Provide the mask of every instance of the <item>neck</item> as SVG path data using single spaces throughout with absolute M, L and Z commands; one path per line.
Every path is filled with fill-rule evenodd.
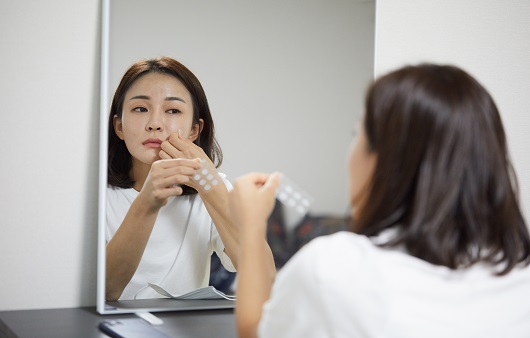
M 130 174 L 135 183 L 133 187 L 135 190 L 140 191 L 142 188 L 152 165 L 141 162 L 134 158 L 132 160 L 132 166 Z

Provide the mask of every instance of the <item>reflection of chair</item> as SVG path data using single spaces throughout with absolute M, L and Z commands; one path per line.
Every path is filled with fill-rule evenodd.
M 211 265 L 209 285 L 213 286 L 218 290 L 228 294 L 232 294 L 232 285 L 235 279 L 236 273 L 230 272 L 223 267 L 221 262 L 218 256 L 214 253 L 211 257 Z
M 267 240 L 273 253 L 277 269 L 280 269 L 300 248 L 311 240 L 317 237 L 334 233 L 340 231 L 347 230 L 349 222 L 348 218 L 329 215 L 314 215 L 308 214 L 304 217 L 296 221 L 296 224 L 292 225 L 286 224 L 286 217 L 281 203 L 276 203 L 275 207 L 268 222 Z
M 283 267 L 288 260 L 304 245 L 314 238 L 321 236 L 330 234 L 348 229 L 349 220 L 348 218 L 329 215 L 323 215 L 315 216 L 308 214 L 294 225 L 292 231 L 288 231 L 289 226 L 286 226 L 286 219 L 283 208 L 282 203 L 276 203 L 273 211 L 268 221 L 267 240 L 272 251 L 277 269 Z M 231 273 L 224 269 L 218 257 L 214 254 L 212 257 L 210 283 L 217 289 L 228 293 L 232 292 L 231 287 L 236 277 L 236 273 Z

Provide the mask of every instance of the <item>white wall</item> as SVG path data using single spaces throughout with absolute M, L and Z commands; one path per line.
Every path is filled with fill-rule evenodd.
M 0 136 L 0 310 L 37 308 L 70 307 L 95 304 L 96 264 L 98 130 L 99 74 L 99 0 L 70 1 L 66 0 L 41 1 L 37 0 L 7 1 L 1 0 L 0 5 L 0 95 L 1 99 Z
M 521 205 L 528 221 L 530 217 L 530 153 L 528 149 L 530 142 L 530 0 L 511 0 L 507 1 L 487 0 L 377 0 L 376 13 L 376 45 L 375 65 L 376 75 L 406 64 L 426 61 L 455 64 L 465 69 L 478 79 L 488 90 L 498 105 L 506 131 L 512 159 L 519 180 Z

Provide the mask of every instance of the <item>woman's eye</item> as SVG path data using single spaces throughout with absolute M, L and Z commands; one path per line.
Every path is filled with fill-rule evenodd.
M 178 109 L 171 109 L 167 111 L 169 114 L 176 114 L 182 112 Z
M 147 109 L 143 107 L 137 107 L 133 109 L 133 111 L 138 112 L 147 112 Z

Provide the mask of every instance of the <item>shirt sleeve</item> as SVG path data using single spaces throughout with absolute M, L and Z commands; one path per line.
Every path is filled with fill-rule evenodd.
M 318 241 L 314 241 L 305 246 L 287 262 L 278 274 L 272 290 L 270 299 L 264 304 L 262 316 L 258 329 L 258 337 L 326 337 L 328 331 L 327 326 L 331 324 L 326 315 L 322 300 L 323 294 L 321 288 L 322 284 L 317 275 L 319 268 Z

